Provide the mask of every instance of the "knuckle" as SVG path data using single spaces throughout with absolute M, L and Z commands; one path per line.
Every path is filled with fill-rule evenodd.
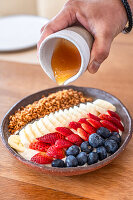
M 104 48 L 102 48 L 97 52 L 99 60 L 103 60 L 107 58 L 109 54 L 109 53 L 108 49 Z

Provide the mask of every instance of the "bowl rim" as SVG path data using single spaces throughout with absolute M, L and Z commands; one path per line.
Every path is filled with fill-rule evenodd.
M 16 159 L 20 161 L 24 164 L 30 167 L 35 168 L 40 171 L 40 170 L 44 172 L 44 173 L 57 175 L 64 176 L 69 176 L 82 174 L 93 171 L 99 168 L 101 168 L 113 161 L 125 148 L 130 140 L 132 136 L 133 128 L 133 121 L 131 116 L 128 110 L 125 106 L 118 98 L 113 95 L 112 94 L 100 89 L 89 87 L 83 87 L 77 86 L 70 85 L 66 86 L 62 86 L 54 87 L 42 90 L 31 94 L 21 99 L 10 108 L 3 118 L 0 127 L 0 133 L 2 140 L 2 141 L 5 146 L 9 151 Z M 105 94 L 108 94 L 118 101 L 123 107 L 130 122 L 130 126 L 128 129 L 128 133 L 123 143 L 120 147 L 115 153 L 103 160 L 91 165 L 83 166 L 64 168 L 51 167 L 40 164 L 34 163 L 24 158 L 12 148 L 10 146 L 8 143 L 9 142 L 5 140 L 4 134 L 4 124 L 7 119 L 7 117 L 14 108 L 20 103 L 26 99 L 40 93 L 46 92 L 48 93 L 54 89 L 57 89 L 57 91 L 65 89 L 70 89 L 70 88 L 81 91 L 80 90 L 81 88 L 84 89 L 90 89 L 94 90 L 101 91 Z

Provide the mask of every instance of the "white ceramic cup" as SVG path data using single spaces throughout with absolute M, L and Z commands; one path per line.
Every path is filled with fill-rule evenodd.
M 77 26 L 73 26 L 57 32 L 50 35 L 41 43 L 39 51 L 39 61 L 41 65 L 41 66 L 47 75 L 54 81 L 56 81 L 54 75 L 51 64 L 51 60 L 54 49 L 58 40 L 62 38 L 67 40 L 74 44 L 77 48 L 80 54 L 81 58 L 81 65 L 79 70 L 77 74 L 70 78 L 65 81 L 64 84 L 65 85 L 75 80 L 82 75 L 83 72 L 85 72 L 89 63 L 90 58 L 90 54 L 93 42 L 93 38 L 91 34 L 85 29 L 83 27 Z

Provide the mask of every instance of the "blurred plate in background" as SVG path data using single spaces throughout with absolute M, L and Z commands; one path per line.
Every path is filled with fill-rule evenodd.
M 15 15 L 13 16 L 9 16 L 0 18 L 0 50 L 1 52 L 5 52 L 21 50 L 27 49 L 32 47 L 36 46 L 40 36 L 40 30 L 43 25 L 48 22 L 48 19 L 36 16 L 28 15 Z

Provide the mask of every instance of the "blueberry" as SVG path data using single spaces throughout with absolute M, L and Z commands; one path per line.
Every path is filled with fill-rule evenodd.
M 52 167 L 58 167 L 62 168 L 66 166 L 65 165 L 64 161 L 60 159 L 55 159 L 57 160 L 53 160 L 52 163 Z
M 112 132 L 112 135 L 108 138 L 114 140 L 117 142 L 118 146 L 120 146 L 121 141 L 121 137 L 119 133 L 117 132 Z
M 104 139 L 100 136 L 98 134 L 94 133 L 95 134 L 91 134 L 89 138 L 89 144 L 93 147 L 95 148 L 103 145 L 104 143 Z
M 77 167 L 78 166 L 78 162 L 76 158 L 72 155 L 70 155 L 66 158 L 65 162 L 67 167 Z
M 98 129 L 97 130 L 97 134 L 104 138 L 107 138 L 111 136 L 111 133 L 107 128 L 101 127 Z
M 78 157 L 76 157 L 78 161 L 78 165 L 82 166 L 83 165 L 86 163 L 87 163 L 87 154 L 85 152 L 81 152 L 76 156 Z
M 98 147 L 96 150 L 97 154 L 98 154 L 99 160 L 102 160 L 106 158 L 107 156 L 107 152 L 105 148 L 106 147 L 100 146 L 102 147 Z
M 93 148 L 88 144 L 90 143 L 86 141 L 82 143 L 81 146 L 81 151 L 83 152 L 90 153 L 91 152 Z
M 67 156 L 71 155 L 76 156 L 79 154 L 80 150 L 78 146 L 77 145 L 73 145 L 66 150 L 66 154 Z
M 118 149 L 118 145 L 116 141 L 111 139 L 109 139 L 105 141 L 104 145 L 107 151 L 107 152 L 112 154 L 116 152 Z
M 98 156 L 97 152 L 92 152 L 87 155 L 88 158 L 87 161 L 88 165 L 90 165 L 98 162 Z

